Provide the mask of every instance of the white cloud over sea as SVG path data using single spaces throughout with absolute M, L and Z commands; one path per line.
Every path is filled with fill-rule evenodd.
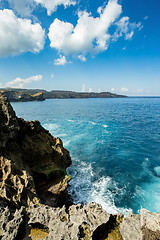
M 17 78 L 11 81 L 6 83 L 5 86 L 5 87 L 18 88 L 24 88 L 25 86 L 26 85 L 31 83 L 35 81 L 39 81 L 42 80 L 43 76 L 41 75 L 36 75 L 28 78 L 22 79 L 24 78 Z
M 118 0 L 111 0 L 103 7 L 99 7 L 97 11 L 100 17 L 93 17 L 92 14 L 85 11 L 78 11 L 78 18 L 77 23 L 74 27 L 73 23 L 61 21 L 57 17 L 50 26 L 48 36 L 50 40 L 50 46 L 56 49 L 60 52 L 64 54 L 64 55 L 71 54 L 78 57 L 82 61 L 86 61 L 86 55 L 89 53 L 93 55 L 97 54 L 100 52 L 106 51 L 111 41 L 116 41 L 119 37 L 124 36 L 125 40 L 131 40 L 133 36 L 136 29 L 140 30 L 142 27 L 142 23 L 130 23 L 129 17 L 122 17 L 119 21 L 118 19 L 122 11 L 122 6 L 118 2 Z M 111 35 L 109 32 L 109 28 L 112 26 L 116 27 L 115 32 Z
M 124 93 L 129 91 L 129 89 L 125 87 L 123 87 L 119 90 Z
M 50 45 L 51 47 L 56 49 L 61 52 L 61 51 L 65 54 L 76 54 L 84 56 L 88 51 L 94 54 L 107 49 L 108 47 L 108 42 L 111 36 L 108 32 L 108 29 L 114 21 L 118 18 L 122 11 L 122 7 L 118 4 L 116 0 L 111 0 L 101 12 L 99 17 L 95 18 L 89 13 L 85 11 L 81 12 L 80 10 L 78 13 L 78 18 L 77 25 L 74 27 L 72 23 L 62 21 L 57 18 L 54 21 L 50 26 L 48 35 L 51 42 Z
M 44 48 L 45 38 L 45 31 L 44 31 L 39 23 L 32 23 L 31 20 L 27 19 L 17 18 L 12 10 L 4 9 L 5 10 L 0 10 L 0 57 L 6 57 L 10 55 L 15 55 L 22 54 L 20 53 L 31 51 L 29 52 L 37 53 Z

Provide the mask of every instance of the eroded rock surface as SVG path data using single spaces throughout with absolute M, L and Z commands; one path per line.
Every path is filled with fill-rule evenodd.
M 21 236 L 21 237 L 23 236 L 23 232 L 21 229 L 23 228 L 24 222 L 24 209 L 22 206 L 20 210 L 16 209 L 15 211 L 9 211 L 11 210 L 7 207 L 5 208 L 1 208 L 0 211 L 0 236 L 2 240 L 13 239 L 11 240 L 16 239 Z
M 54 239 L 58 240 L 65 239 L 65 240 L 92 239 L 92 236 L 97 227 L 107 223 L 109 221 L 110 215 L 104 211 L 100 205 L 94 203 L 90 203 L 87 205 L 83 206 L 80 204 L 76 205 L 72 205 L 67 211 L 65 207 L 59 208 L 53 208 L 45 206 L 44 207 L 35 205 L 29 208 L 28 212 L 29 218 L 29 225 L 33 227 L 37 223 L 46 227 L 49 229 L 49 236 L 45 239 Z
M 37 203 L 39 197 L 44 204 L 47 198 L 48 204 L 56 205 L 58 197 L 66 192 L 68 184 L 69 178 L 66 173 L 66 169 L 71 163 L 70 153 L 63 147 L 63 143 L 59 138 L 55 138 L 46 130 L 42 127 L 38 121 L 24 121 L 23 119 L 17 118 L 13 109 L 6 97 L 0 93 L 0 198 L 20 207 L 22 205 L 26 206 L 32 203 Z M 49 198 L 53 200 L 49 202 Z
M 146 210 L 147 209 L 142 209 L 140 213 L 138 215 L 131 213 L 127 216 L 121 224 L 120 227 L 120 231 L 122 236 L 124 240 L 159 240 L 160 238 L 160 213 L 152 213 Z

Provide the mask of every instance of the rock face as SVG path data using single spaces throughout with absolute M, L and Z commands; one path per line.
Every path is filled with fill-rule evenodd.
M 14 205 L 18 206 L 25 205 L 30 205 L 31 202 L 36 203 L 39 197 L 44 204 L 47 198 L 49 204 L 49 195 L 52 200 L 51 204 L 55 205 L 59 195 L 65 192 L 67 188 L 69 178 L 66 173 L 66 169 L 71 163 L 71 159 L 68 151 L 63 146 L 62 142 L 59 138 L 55 138 L 46 130 L 42 127 L 38 121 L 33 121 L 27 122 L 22 119 L 17 118 L 10 104 L 5 96 L 0 93 L 0 166 L 0 197 Z
M 121 224 L 120 227 L 120 231 L 124 240 L 159 240 L 160 238 L 160 213 L 152 213 L 146 210 L 147 209 L 142 209 L 139 215 L 137 215 L 130 213 L 124 220 Z
M 0 215 L 1 222 L 0 223 L 0 228 L 2 240 L 7 239 L 7 235 L 11 237 L 8 239 L 21 239 L 26 240 L 31 239 L 35 240 L 39 239 L 54 240 L 78 240 L 82 239 L 87 240 L 101 240 L 110 239 L 112 238 L 108 238 L 117 225 L 117 222 L 121 215 L 111 215 L 107 213 L 103 210 L 101 206 L 95 203 L 89 203 L 88 205 L 82 206 L 81 204 L 70 206 L 68 210 L 64 206 L 61 208 L 57 208 L 46 206 L 34 205 L 30 206 L 25 212 L 23 206 L 21 209 L 17 210 L 11 212 L 8 208 L 1 208 Z M 119 233 L 118 237 L 111 239 L 114 240 L 121 240 L 121 237 Z

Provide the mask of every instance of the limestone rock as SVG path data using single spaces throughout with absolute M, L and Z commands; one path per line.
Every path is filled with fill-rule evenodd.
M 47 199 L 49 205 L 48 194 L 50 195 L 50 199 L 54 198 L 54 202 L 51 203 L 55 206 L 59 195 L 66 193 L 69 179 L 66 175 L 66 169 L 71 163 L 70 153 L 63 147 L 63 143 L 59 138 L 55 138 L 46 130 L 42 127 L 38 121 L 24 121 L 23 119 L 17 118 L 13 109 L 6 97 L 0 92 L 0 197 L 17 206 L 26 205 L 38 202 L 38 196 L 44 203 Z M 60 186 L 55 189 L 54 186 Z
M 1 208 L 0 211 L 0 236 L 2 240 L 12 239 L 11 240 L 17 239 L 18 235 L 21 235 L 20 231 L 23 224 L 24 224 L 24 221 L 23 206 L 20 210 L 16 209 L 15 212 L 11 212 L 8 207 L 4 208 L 5 209 Z
M 30 207 L 28 211 L 29 219 L 28 224 L 33 228 L 38 225 L 48 229 L 48 236 L 44 239 L 69 240 L 76 240 L 83 239 L 85 240 L 98 239 L 93 237 L 95 232 L 99 227 L 103 227 L 101 232 L 102 234 L 106 225 L 110 219 L 110 214 L 106 213 L 99 204 L 94 203 L 90 203 L 87 205 L 83 206 L 80 204 L 71 206 L 68 210 L 65 207 L 61 208 L 53 208 L 46 206 L 41 206 L 35 205 Z M 107 228 L 105 231 L 107 232 Z
M 122 236 L 124 240 L 159 240 L 160 238 L 160 213 L 152 213 L 146 210 L 147 209 L 142 209 L 139 215 L 138 215 L 131 213 L 127 216 L 121 224 L 120 227 L 120 231 Z

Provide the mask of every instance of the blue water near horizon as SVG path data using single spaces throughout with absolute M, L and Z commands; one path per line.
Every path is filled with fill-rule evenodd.
M 13 103 L 12 104 L 18 116 L 28 120 L 37 120 L 56 137 L 60 137 L 63 141 L 64 145 L 70 152 L 73 164 L 68 171 L 72 178 L 70 182 L 69 192 L 73 199 L 74 203 L 85 203 L 93 201 L 101 204 L 104 209 L 110 213 L 122 212 L 126 214 L 131 210 L 135 213 L 139 212 L 141 208 L 145 208 L 153 212 L 160 212 L 160 98 L 116 98 L 114 99 L 53 99 L 40 102 L 35 102 Z

